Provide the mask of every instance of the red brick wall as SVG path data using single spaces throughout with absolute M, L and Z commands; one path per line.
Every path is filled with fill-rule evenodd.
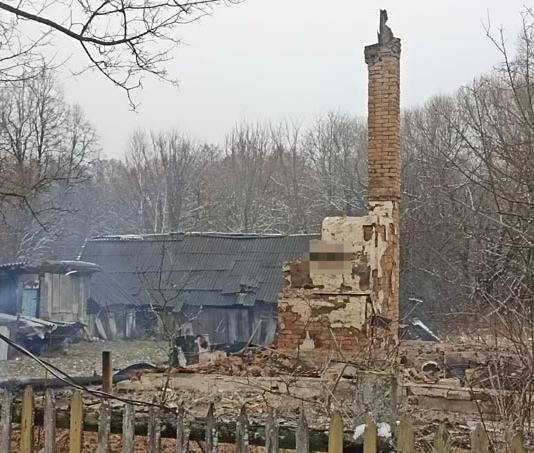
M 400 39 L 394 38 L 391 42 L 381 45 L 377 44 L 365 47 L 365 57 L 368 68 L 369 79 L 368 84 L 368 160 L 369 190 L 368 197 L 370 201 L 379 200 L 398 200 L 400 196 Z
M 285 295 L 283 303 L 279 303 L 278 320 L 278 337 L 277 346 L 281 349 L 297 351 L 305 349 L 305 340 L 308 336 L 313 342 L 313 350 L 325 350 L 347 352 L 360 350 L 366 339 L 364 330 L 346 326 L 333 326 L 328 317 L 328 313 L 335 310 L 335 307 L 321 307 L 322 316 L 314 313 L 310 316 L 301 310 L 301 306 L 309 303 L 304 298 Z M 321 296 L 309 293 L 310 299 L 320 300 Z

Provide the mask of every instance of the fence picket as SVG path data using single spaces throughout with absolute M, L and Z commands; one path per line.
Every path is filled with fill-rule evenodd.
M 441 424 L 434 438 L 434 449 L 436 453 L 451 453 L 452 451 L 451 443 L 448 431 L 445 426 L 446 425 Z
M 205 453 L 216 453 L 218 446 L 218 436 L 215 417 L 214 416 L 214 406 L 212 402 L 210 404 L 206 418 L 205 444 Z
M 33 389 L 31 386 L 27 386 L 24 391 L 22 399 L 21 424 L 20 425 L 20 444 L 19 453 L 33 453 L 33 436 L 34 414 L 34 400 Z
M 2 429 L 0 445 L 0 452 L 10 453 L 11 452 L 12 422 L 12 402 L 13 398 L 10 392 L 6 390 L 3 395 L 2 402 Z
M 415 449 L 415 435 L 413 426 L 405 419 L 401 419 L 398 426 L 397 431 L 397 443 L 398 453 L 414 453 Z
M 343 422 L 341 417 L 339 413 L 335 412 L 332 415 L 329 428 L 328 453 L 343 453 Z
M 265 445 L 265 453 L 279 453 L 279 426 L 277 418 L 276 413 L 273 409 L 270 409 L 267 419 L 265 429 L 266 434 Z
M 110 406 L 108 401 L 103 401 L 100 407 L 100 411 L 98 431 L 98 440 L 97 453 L 109 453 L 109 444 L 110 422 Z
M 372 418 L 366 416 L 365 421 L 364 444 L 363 453 L 377 453 L 377 428 L 376 424 Z
M 161 421 L 159 411 L 152 406 L 149 410 L 148 433 L 148 453 L 160 453 L 161 449 Z
M 13 413 L 20 414 L 20 442 L 19 453 L 33 453 L 34 441 L 35 408 L 33 388 L 29 385 L 24 389 L 21 404 L 13 410 L 13 394 L 4 390 L 1 400 L 1 416 L 0 453 L 8 453 L 12 451 L 11 444 Z M 471 448 L 466 450 L 462 448 L 454 448 L 452 440 L 446 427 L 443 423 L 436 432 L 432 452 L 437 453 L 490 453 L 490 441 L 483 425 L 478 424 L 471 435 Z M 69 453 L 81 453 L 83 444 L 84 406 L 81 392 L 77 390 L 72 393 L 70 409 Z M 43 418 L 44 442 L 40 453 L 53 453 L 56 449 L 56 403 L 53 391 L 48 388 L 45 393 Z M 284 448 L 294 448 L 295 453 L 310 453 L 310 432 L 304 408 L 299 413 L 299 420 L 294 432 L 294 447 L 287 440 L 291 441 L 293 436 L 287 433 L 287 429 L 283 432 Z M 148 426 L 148 453 L 161 453 L 162 417 L 160 410 L 153 406 L 149 409 L 147 426 L 143 419 L 141 427 Z M 123 408 L 122 431 L 121 441 L 123 453 L 135 453 L 135 412 L 133 404 L 125 404 Z M 111 415 L 111 404 L 107 401 L 102 401 L 100 408 L 100 414 L 98 424 L 98 442 L 96 453 L 109 453 L 110 445 Z M 249 423 L 246 408 L 243 404 L 235 425 L 235 453 L 250 453 L 249 434 L 251 427 Z M 396 453 L 415 453 L 415 437 L 413 425 L 406 419 L 401 419 L 396 430 Z M 266 420 L 265 429 L 265 453 L 280 453 L 280 429 L 276 411 L 271 409 Z M 342 419 L 339 413 L 334 412 L 331 417 L 328 435 L 328 453 L 343 453 L 344 432 Z M 185 409 L 182 404 L 176 413 L 176 444 L 175 453 L 187 453 L 189 448 L 190 427 L 186 421 Z M 202 453 L 218 453 L 218 428 L 214 413 L 214 404 L 210 403 L 209 409 L 205 420 L 205 445 Z M 377 425 L 372 418 L 366 416 L 363 438 L 363 453 L 377 453 L 378 449 Z M 516 434 L 511 441 L 506 453 L 527 453 L 521 434 Z M 87 427 L 93 426 L 94 421 L 91 417 L 86 420 Z M 225 431 L 225 442 L 231 441 Z
M 477 425 L 471 436 L 472 446 L 471 451 L 474 453 L 489 453 L 489 440 L 486 432 L 481 424 L 477 424 Z
M 249 427 L 248 419 L 245 405 L 243 405 L 240 411 L 236 426 L 236 453 L 249 453 L 249 435 L 248 431 Z
M 295 437 L 296 443 L 296 453 L 309 453 L 309 429 L 306 417 L 304 408 L 301 408 L 300 413 L 299 420 L 297 428 Z
M 518 432 L 512 439 L 509 450 L 509 453 L 527 453 L 527 451 L 524 445 L 522 437 Z
M 43 453 L 55 453 L 55 449 L 56 423 L 56 414 L 55 401 L 53 392 L 50 388 L 46 390 L 45 396 L 44 417 L 43 423 L 44 425 L 44 446 Z
M 78 390 L 74 390 L 71 401 L 70 424 L 69 453 L 81 453 L 82 449 L 83 431 L 83 404 L 81 392 Z
M 185 421 L 185 410 L 182 404 L 177 412 L 176 427 L 176 453 L 187 453 L 188 449 L 189 439 L 189 433 Z
M 122 453 L 134 453 L 134 446 L 135 424 L 135 410 L 132 404 L 126 404 L 123 409 L 122 436 Z

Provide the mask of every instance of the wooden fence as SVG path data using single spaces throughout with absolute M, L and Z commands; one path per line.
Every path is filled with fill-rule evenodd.
M 188 421 L 184 409 L 180 408 L 170 417 L 155 405 L 150 405 L 144 421 L 139 423 L 134 405 L 126 403 L 122 407 L 120 417 L 114 417 L 109 401 L 102 401 L 96 417 L 88 418 L 85 412 L 81 392 L 77 390 L 73 392 L 70 402 L 70 410 L 62 412 L 56 409 L 56 403 L 51 389 L 46 391 L 42 409 L 35 406 L 33 388 L 27 387 L 23 393 L 21 403 L 14 408 L 12 393 L 5 392 L 1 402 L 1 419 L 0 452 L 11 453 L 12 425 L 13 421 L 20 421 L 20 440 L 18 452 L 23 453 L 34 453 L 34 425 L 43 426 L 44 444 L 41 453 L 52 453 L 56 452 L 56 426 L 69 428 L 69 453 L 81 453 L 84 431 L 98 431 L 97 453 L 107 453 L 109 449 L 109 436 L 113 431 L 121 434 L 121 453 L 134 453 L 135 434 L 148 436 L 147 449 L 148 453 L 161 453 L 161 437 L 170 437 L 171 432 L 176 441 L 174 449 L 175 453 L 186 453 L 191 440 L 204 441 L 203 453 L 216 453 L 219 443 L 234 443 L 236 453 L 249 453 L 250 444 L 265 446 L 266 453 L 277 453 L 280 448 L 289 448 L 301 453 L 317 450 L 326 450 L 330 453 L 341 453 L 349 441 L 340 414 L 334 413 L 331 418 L 328 433 L 324 433 L 324 438 L 316 431 L 309 429 L 305 414 L 301 411 L 297 428 L 290 429 L 279 425 L 274 412 L 269 412 L 264 428 L 259 430 L 249 425 L 246 409 L 242 408 L 235 423 L 225 424 L 217 421 L 214 415 L 214 405 L 210 405 L 207 415 L 200 424 Z M 466 450 L 454 447 L 446 428 L 442 425 L 436 434 L 432 451 L 436 453 L 490 453 L 488 438 L 482 426 L 478 424 L 471 437 L 471 449 Z M 394 439 L 388 440 L 395 446 L 389 446 L 386 452 L 411 453 L 416 452 L 414 428 L 409 422 L 403 420 L 394 429 Z M 380 447 L 377 426 L 373 420 L 368 417 L 363 433 L 363 453 L 378 453 Z M 520 436 L 516 434 L 507 453 L 527 453 Z

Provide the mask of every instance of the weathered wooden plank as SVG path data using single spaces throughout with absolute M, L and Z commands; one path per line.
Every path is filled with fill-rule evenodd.
M 452 446 L 449 434 L 447 429 L 446 429 L 445 425 L 441 424 L 434 438 L 434 449 L 436 453 L 452 453 Z
M 512 439 L 510 444 L 509 453 L 527 453 L 527 451 L 524 445 L 523 439 L 521 435 L 520 434 L 516 434 Z
M 98 440 L 97 453 L 109 453 L 109 444 L 110 422 L 110 406 L 108 401 L 102 401 L 100 408 L 99 425 L 98 436 Z
M 44 417 L 43 421 L 44 431 L 44 446 L 43 453 L 55 453 L 55 448 L 56 444 L 55 440 L 56 432 L 56 413 L 55 400 L 53 392 L 51 389 L 47 389 L 45 395 Z
M 189 431 L 186 425 L 185 416 L 185 410 L 183 405 L 181 405 L 177 412 L 176 423 L 176 453 L 188 453 L 189 435 Z
M 277 418 L 276 413 L 272 408 L 268 415 L 265 428 L 266 435 L 265 446 L 265 453 L 279 453 L 279 426 Z
M 0 444 L 0 451 L 3 453 L 11 453 L 12 422 L 12 405 L 13 397 L 9 391 L 5 391 L 3 395 L 2 402 L 2 428 Z
M 74 390 L 71 402 L 70 421 L 70 427 L 69 450 L 70 453 L 82 453 L 83 429 L 83 404 L 81 392 L 78 390 Z
M 296 453 L 309 453 L 310 449 L 309 443 L 309 430 L 308 423 L 306 417 L 304 408 L 302 407 L 300 411 L 299 420 L 296 432 Z
M 22 399 L 22 406 L 20 430 L 20 444 L 19 453 L 33 453 L 33 437 L 34 415 L 34 399 L 33 390 L 31 386 L 25 388 Z
M 329 428 L 328 453 L 343 453 L 343 422 L 341 417 L 339 413 L 335 412 L 332 415 Z
M 398 453 L 415 453 L 415 434 L 414 429 L 412 424 L 405 419 L 401 419 L 397 428 L 397 447 Z
M 205 439 L 205 453 L 216 453 L 218 448 L 218 436 L 216 422 L 214 415 L 214 406 L 212 402 L 210 404 L 206 418 Z
M 122 432 L 122 453 L 134 453 L 134 446 L 135 424 L 135 410 L 132 404 L 126 404 L 123 409 Z
M 363 453 L 377 453 L 377 426 L 373 419 L 367 416 L 365 419 L 364 444 Z
M 236 453 L 249 453 L 249 432 L 248 434 L 249 424 L 248 419 L 246 411 L 246 407 L 243 405 L 240 411 L 236 426 Z
M 148 453 L 161 453 L 161 418 L 160 414 L 158 410 L 152 406 L 149 410 L 149 419 L 148 442 Z
M 489 453 L 489 440 L 486 432 L 482 425 L 479 423 L 476 427 L 472 434 L 471 438 L 472 446 L 471 451 L 475 453 Z

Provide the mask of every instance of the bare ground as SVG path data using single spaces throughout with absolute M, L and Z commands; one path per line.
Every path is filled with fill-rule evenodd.
M 141 362 L 160 363 L 166 361 L 166 342 L 151 340 L 135 340 L 131 341 L 108 341 L 82 342 L 69 345 L 64 353 L 41 357 L 72 376 L 85 376 L 100 375 L 102 351 L 107 350 L 112 352 L 113 367 L 117 370 L 132 364 Z M 51 376 L 40 365 L 28 357 L 18 357 L 11 360 L 0 362 L 0 380 L 9 379 L 46 378 Z

